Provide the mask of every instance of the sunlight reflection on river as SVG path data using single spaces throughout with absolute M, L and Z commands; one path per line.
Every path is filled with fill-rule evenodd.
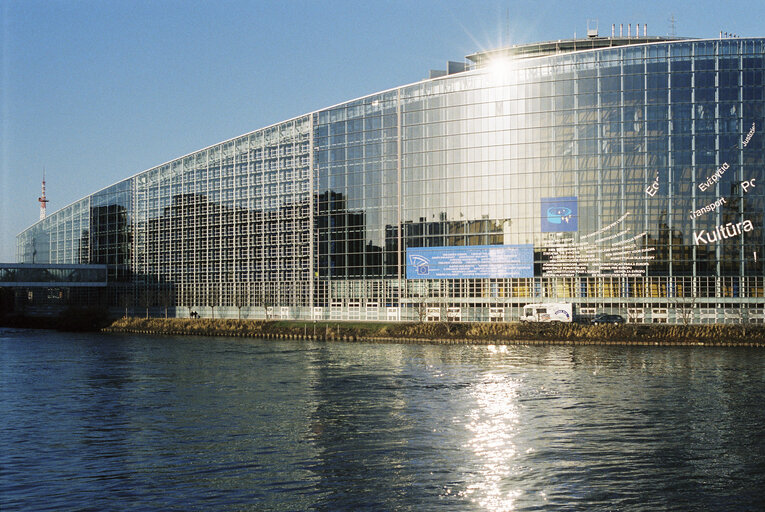
M 753 349 L 692 348 L 387 345 L 168 337 L 76 335 L 30 331 L 0 332 L 0 419 L 13 418 L 0 426 L 0 505 L 1 510 L 290 510 L 503 511 L 566 510 L 652 512 L 656 510 L 758 510 L 765 490 L 762 392 L 765 387 L 765 353 Z
M 515 440 L 519 421 L 519 405 L 518 401 L 521 382 L 503 373 L 494 373 L 490 372 L 481 376 L 480 382 L 476 383 L 472 395 L 475 407 L 469 412 L 467 428 L 474 436 L 466 443 L 475 455 L 480 468 L 467 479 L 465 494 L 485 509 L 500 512 L 512 511 L 516 500 L 521 494 L 521 489 L 507 489 L 503 482 L 512 474 L 518 451 Z M 495 347 L 491 346 L 487 348 L 491 352 L 505 352 L 506 346 Z

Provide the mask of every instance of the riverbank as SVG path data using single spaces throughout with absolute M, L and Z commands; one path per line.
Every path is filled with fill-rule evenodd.
M 194 335 L 344 341 L 455 344 L 555 344 L 650 345 L 670 346 L 679 345 L 738 346 L 765 347 L 765 325 L 596 325 L 558 324 L 484 323 L 411 323 L 345 322 L 264 321 L 221 319 L 193 319 L 121 318 L 102 330 L 102 332 L 178 335 Z
M 0 327 L 31 329 L 47 329 L 72 332 L 93 332 L 98 331 L 112 323 L 108 310 L 99 308 L 82 308 L 72 307 L 66 309 L 58 314 L 42 315 L 8 314 L 0 314 Z

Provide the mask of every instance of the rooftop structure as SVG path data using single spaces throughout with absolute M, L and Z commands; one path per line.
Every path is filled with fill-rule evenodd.
M 513 59 L 530 58 L 569 53 L 587 50 L 592 50 L 644 44 L 685 40 L 690 40 L 685 38 L 658 36 L 635 36 L 592 37 L 565 39 L 537 43 L 523 44 L 477 52 L 465 57 L 473 64 L 474 68 L 483 68 L 496 59 Z

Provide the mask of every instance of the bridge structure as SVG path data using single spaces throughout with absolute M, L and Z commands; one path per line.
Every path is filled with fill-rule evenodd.
M 108 284 L 107 264 L 45 264 L 23 263 L 0 263 L 0 317 L 19 313 L 35 316 L 51 316 L 59 313 L 68 307 L 88 307 L 97 306 L 102 303 L 104 294 Z

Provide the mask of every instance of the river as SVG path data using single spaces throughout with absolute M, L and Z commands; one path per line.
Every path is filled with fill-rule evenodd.
M 479 511 L 584 510 L 761 510 L 765 493 L 765 350 L 744 348 L 591 346 L 461 346 L 342 343 L 189 337 L 83 334 L 0 329 L 0 510 L 314 510 Z

